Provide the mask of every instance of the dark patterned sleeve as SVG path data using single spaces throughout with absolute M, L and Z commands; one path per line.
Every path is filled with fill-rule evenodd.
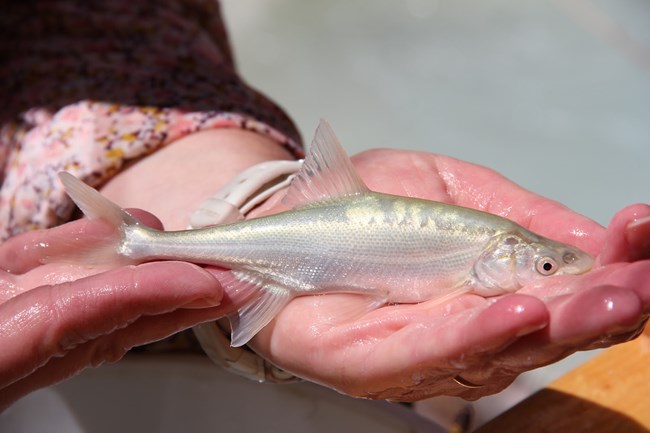
M 236 72 L 217 2 L 213 0 L 110 0 L 28 0 L 21 2 L 3 2 L 3 13 L 0 17 L 0 85 L 2 100 L 0 107 L 0 240 L 29 229 L 55 226 L 69 218 L 71 206 L 57 180 L 57 173 L 62 170 L 70 171 L 92 185 L 99 186 L 120 171 L 129 160 L 143 157 L 193 132 L 214 128 L 240 128 L 266 135 L 298 157 L 303 155 L 299 136 L 293 123 L 278 106 L 245 83 Z

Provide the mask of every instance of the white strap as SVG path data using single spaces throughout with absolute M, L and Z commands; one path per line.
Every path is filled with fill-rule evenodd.
M 241 219 L 256 206 L 263 202 L 280 189 L 287 187 L 290 183 L 294 175 L 302 165 L 302 161 L 268 161 L 249 168 L 237 176 L 211 197 L 207 198 L 190 217 L 191 228 L 199 228 L 211 225 L 234 222 Z
M 288 186 L 294 175 L 301 167 L 303 161 L 268 161 L 249 168 L 237 176 L 212 196 L 203 201 L 190 217 L 190 228 L 200 228 L 212 225 L 235 222 L 244 218 L 247 213 L 279 190 Z M 280 369 L 262 358 L 246 347 L 235 348 L 230 346 L 230 340 L 216 321 L 195 326 L 193 330 L 201 346 L 212 361 L 231 372 L 259 382 L 292 382 L 300 379 Z

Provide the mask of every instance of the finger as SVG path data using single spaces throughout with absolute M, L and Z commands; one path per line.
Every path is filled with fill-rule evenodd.
M 634 291 L 610 285 L 605 285 L 582 291 L 564 299 L 558 299 L 548 304 L 552 314 L 552 318 L 548 328 L 548 340 L 557 344 L 567 346 L 578 346 L 582 342 L 606 338 L 606 336 L 626 332 L 639 326 L 643 316 L 643 306 L 642 302 Z
M 141 209 L 133 208 L 127 208 L 126 211 L 137 219 L 141 223 L 147 226 L 155 229 L 162 230 L 163 226 L 162 222 L 154 215 L 149 212 L 145 211 Z
M 579 292 L 575 294 L 557 298 L 549 302 L 548 306 L 551 313 L 551 319 L 548 327 L 523 338 L 493 359 L 496 367 L 525 371 L 553 363 L 577 351 L 592 348 L 596 342 L 601 344 L 611 338 L 613 343 L 617 342 L 618 334 L 627 334 L 637 329 L 643 322 L 643 304 L 637 294 L 632 290 L 606 285 Z
M 546 325 L 548 318 L 544 304 L 533 297 L 512 295 L 496 301 L 486 308 L 452 314 L 440 321 L 439 316 L 414 309 L 416 313 L 410 316 L 404 311 L 394 317 L 388 315 L 371 322 L 333 328 L 330 332 L 319 336 L 318 345 L 308 341 L 301 342 L 319 362 L 333 367 L 317 370 L 320 375 L 332 375 L 325 380 L 329 383 L 341 383 L 344 392 L 356 395 L 372 392 L 380 394 L 387 389 L 403 387 L 405 383 L 414 386 L 417 377 L 426 378 L 441 372 L 451 377 L 456 372 L 472 367 L 483 354 L 509 344 L 519 336 L 528 333 Z M 335 350 L 341 341 L 353 341 L 343 350 Z M 305 369 L 295 359 L 296 368 Z M 390 329 L 390 335 L 386 337 L 386 329 Z M 307 375 L 314 374 L 306 370 Z
M 550 320 L 548 309 L 542 301 L 534 297 L 517 294 L 513 294 L 494 300 L 490 306 L 482 311 L 465 326 L 454 327 L 446 332 L 449 336 L 447 353 L 452 371 L 451 376 L 460 375 L 467 382 L 481 385 L 481 388 L 469 389 L 452 384 L 455 394 L 470 399 L 498 392 L 512 382 L 521 371 L 504 368 L 494 369 L 491 362 L 496 355 L 520 339 L 546 328 Z
M 626 226 L 626 235 L 630 253 L 629 253 L 631 261 L 645 260 L 650 259 L 650 209 L 648 209 L 648 215 L 634 220 Z
M 201 309 L 183 309 L 156 316 L 146 316 L 139 319 L 127 327 L 85 343 L 69 352 L 65 357 L 53 358 L 43 366 L 28 376 L 3 389 L 0 398 L 0 412 L 14 401 L 31 392 L 70 377 L 87 367 L 91 366 L 95 367 L 107 362 L 115 362 L 120 359 L 133 347 L 162 339 L 180 331 L 207 321 L 215 320 L 222 315 L 219 307 Z
M 645 314 L 650 313 L 650 260 L 644 260 L 628 264 L 617 269 L 612 272 L 603 280 L 602 284 L 605 284 L 632 290 L 640 300 Z
M 82 219 L 50 229 L 27 232 L 9 239 L 0 246 L 0 268 L 14 274 L 22 274 L 43 264 L 46 259 L 68 251 L 81 250 L 86 250 L 91 246 L 98 243 L 110 236 L 115 236 L 114 230 L 108 223 L 99 220 L 93 221 Z
M 650 206 L 645 204 L 637 204 L 626 207 L 615 214 L 607 228 L 606 236 L 602 250 L 598 258 L 598 265 L 605 265 L 617 262 L 629 262 L 646 259 L 650 258 Z
M 633 291 L 639 299 L 645 312 L 650 312 L 650 260 L 644 260 L 631 263 L 616 263 L 601 267 L 583 275 L 574 278 L 572 285 L 571 292 L 576 292 L 588 290 L 592 287 L 603 286 L 609 286 Z
M 443 395 L 460 397 L 465 400 L 476 400 L 482 397 L 500 392 L 509 386 L 514 380 L 516 376 L 510 376 L 490 377 L 489 383 L 485 384 L 475 384 L 468 381 L 461 375 L 448 374 L 433 375 L 425 378 L 419 384 L 402 387 L 396 387 L 387 389 L 379 393 L 369 393 L 363 397 L 374 399 L 378 399 L 405 402 L 414 402 L 423 400 L 429 398 Z
M 437 329 L 430 329 L 431 336 L 435 337 L 422 353 L 425 357 L 421 360 L 436 358 L 452 359 L 455 368 L 462 370 L 470 367 L 486 353 L 497 351 L 510 344 L 519 337 L 532 333 L 547 326 L 549 317 L 546 307 L 539 299 L 529 296 L 514 294 L 493 300 L 486 308 L 480 309 L 473 314 L 466 312 L 461 312 L 456 315 L 457 320 L 435 325 Z M 415 332 L 410 338 L 416 338 L 420 332 Z
M 0 269 L 15 274 L 22 274 L 43 264 L 47 259 L 71 251 L 82 251 L 87 250 L 94 245 L 104 242 L 107 237 L 116 236 L 115 229 L 103 220 L 89 220 L 85 218 L 49 229 L 27 232 L 9 239 L 0 246 Z M 157 228 L 162 228 L 160 221 L 152 215 L 144 211 L 134 209 L 129 211 L 144 224 Z
M 0 339 L 3 349 L 0 353 L 0 387 L 32 372 L 53 357 L 64 355 L 79 345 L 127 326 L 144 315 L 156 315 L 182 308 L 198 308 L 219 305 L 222 295 L 221 287 L 212 276 L 200 268 L 186 263 L 174 262 L 160 262 L 131 267 L 124 267 L 69 283 L 53 286 L 44 286 L 24 293 L 0 305 Z

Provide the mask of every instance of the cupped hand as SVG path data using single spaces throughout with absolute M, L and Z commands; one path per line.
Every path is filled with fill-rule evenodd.
M 191 264 L 176 262 L 163 262 L 113 268 L 56 263 L 47 263 L 47 257 L 72 256 L 112 234 L 102 221 L 79 220 L 53 229 L 28 233 L 12 238 L 0 246 L 0 377 L 0 411 L 16 400 L 34 390 L 61 381 L 87 367 L 117 361 L 132 347 L 157 340 L 202 322 L 215 319 L 222 314 L 218 308 L 223 294 L 218 281 L 208 272 Z M 138 214 L 147 223 L 154 223 L 150 216 Z
M 252 347 L 275 364 L 300 376 L 354 396 L 411 401 L 438 395 L 456 395 L 470 400 L 498 392 L 508 386 L 519 374 L 559 360 L 577 351 L 607 346 L 628 340 L 640 333 L 650 310 L 650 226 L 650 205 L 634 205 L 619 211 L 607 229 L 557 203 L 527 191 L 491 170 L 451 158 L 424 153 L 392 150 L 373 150 L 352 158 L 362 177 L 372 190 L 446 202 L 494 213 L 515 221 L 541 235 L 579 247 L 597 257 L 596 266 L 591 272 L 577 276 L 556 276 L 522 288 L 515 294 L 492 298 L 466 294 L 444 302 L 431 301 L 413 305 L 389 305 L 352 319 L 349 313 L 363 308 L 364 300 L 358 296 L 343 294 L 301 297 L 294 300 L 251 343 Z M 259 212 L 269 213 L 281 208 L 278 195 Z

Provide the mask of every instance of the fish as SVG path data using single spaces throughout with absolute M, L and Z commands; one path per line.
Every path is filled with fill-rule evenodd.
M 83 252 L 84 257 L 109 261 L 117 258 L 132 264 L 157 260 L 179 260 L 225 268 L 229 271 L 221 283 L 229 293 L 238 293 L 242 303 L 229 317 L 231 324 L 231 344 L 235 347 L 244 345 L 273 319 L 294 297 L 333 293 L 362 294 L 370 310 L 389 304 L 418 303 L 434 299 L 443 300 L 466 292 L 488 297 L 515 292 L 528 283 L 556 275 L 585 273 L 592 267 L 593 257 L 578 248 L 540 236 L 504 217 L 452 204 L 371 191 L 362 180 L 329 124 L 321 120 L 302 167 L 290 184 L 283 202 L 291 210 L 232 223 L 182 231 L 162 231 L 145 226 L 130 214 L 69 173 L 60 172 L 60 178 L 69 196 L 89 219 L 104 219 L 114 227 L 117 234 L 95 253 Z

